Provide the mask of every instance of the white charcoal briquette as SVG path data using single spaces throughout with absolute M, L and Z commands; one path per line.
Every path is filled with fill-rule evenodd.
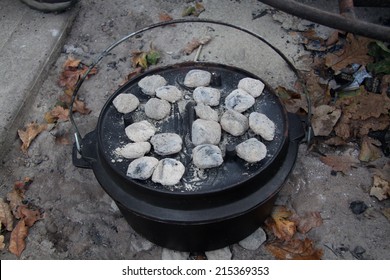
M 184 166 L 181 162 L 171 158 L 167 158 L 160 160 L 155 169 L 152 176 L 152 181 L 156 183 L 159 183 L 166 186 L 171 186 L 176 184 L 179 183 L 185 171 L 185 167 Z
M 134 160 L 129 164 L 126 175 L 131 178 L 136 179 L 145 180 L 149 179 L 152 175 L 156 166 L 157 166 L 159 160 L 153 157 L 146 156 L 144 157 L 138 158 Z
M 118 112 L 125 114 L 129 113 L 133 111 L 138 107 L 140 103 L 138 98 L 134 95 L 130 93 L 122 93 L 115 97 L 116 98 L 112 101 L 115 108 L 116 108 Z
M 139 122 L 133 123 L 125 128 L 125 132 L 128 137 L 128 138 L 134 142 L 143 142 L 147 141 L 155 134 L 156 130 L 155 126 L 147 121 L 145 120 L 144 120 Z
M 255 101 L 254 97 L 245 91 L 241 89 L 236 89 L 231 92 L 225 99 L 225 104 L 226 108 L 235 110 L 236 111 L 241 113 L 252 107 L 255 102 Z
M 218 112 L 211 108 L 210 106 L 197 103 L 199 104 L 194 107 L 196 114 L 200 119 L 209 120 L 213 121 L 218 122 L 219 116 L 218 117 Z
M 182 139 L 178 134 L 172 133 L 158 133 L 160 134 L 156 134 L 151 138 L 150 142 L 153 146 L 155 152 L 160 155 L 164 156 L 174 154 L 179 152 L 182 148 Z
M 242 135 L 248 130 L 249 126 L 248 122 L 248 118 L 242 114 L 234 110 L 233 110 L 228 109 L 222 116 L 220 122 L 222 129 L 234 136 L 238 136 Z
M 148 142 L 137 142 L 135 143 L 130 143 L 121 148 L 116 148 L 115 153 L 119 156 L 121 156 L 130 159 L 139 158 L 143 156 L 150 151 L 152 145 Z
M 156 89 L 156 96 L 160 98 L 161 99 L 168 101 L 171 103 L 175 103 L 177 101 L 181 100 L 183 97 L 183 93 L 177 87 L 170 85 L 165 85 L 167 86 L 163 86 Z
M 270 141 L 274 139 L 275 133 L 275 125 L 273 121 L 271 120 L 264 114 L 256 112 L 252 112 L 249 116 L 249 126 L 255 134 L 259 135 L 265 140 Z
M 220 142 L 221 136 L 221 127 L 219 123 L 214 121 L 208 120 L 198 119 L 193 122 L 192 127 L 191 135 L 192 137 L 192 142 L 195 146 L 203 144 L 212 144 L 216 145 Z
M 200 145 L 195 147 L 193 150 L 193 162 L 196 167 L 203 169 L 212 168 L 220 166 L 223 162 L 222 152 L 221 151 L 219 147 L 215 145 L 205 144 L 204 145 Z
M 201 86 L 207 86 L 210 84 L 211 78 L 211 73 L 207 71 L 195 69 L 194 70 L 190 70 L 186 75 L 184 80 L 184 84 L 185 86 L 193 88 Z
M 237 87 L 247 92 L 255 98 L 260 96 L 262 93 L 264 89 L 265 85 L 263 82 L 257 79 L 249 78 L 244 78 L 240 80 Z
M 219 90 L 214 88 L 208 87 L 202 87 L 204 86 L 195 88 L 194 92 L 193 93 L 193 97 L 196 103 L 198 104 L 202 104 L 212 106 L 217 106 L 220 104 L 220 100 L 221 94 Z
M 255 138 L 251 138 L 241 143 L 236 146 L 236 150 L 237 156 L 250 163 L 253 163 L 258 162 L 265 158 L 267 153 L 267 149 L 265 145 L 261 142 Z
M 146 102 L 145 107 L 145 112 L 146 116 L 152 119 L 159 120 L 163 119 L 169 115 L 170 114 L 171 106 L 169 102 L 165 100 L 162 100 L 158 98 L 151 98 Z
M 147 95 L 154 96 L 155 96 L 157 87 L 158 88 L 164 86 L 168 83 L 167 82 L 164 77 L 163 77 L 159 75 L 150 75 L 152 76 L 147 76 L 143 78 L 138 82 L 138 86 L 140 87 L 142 92 Z

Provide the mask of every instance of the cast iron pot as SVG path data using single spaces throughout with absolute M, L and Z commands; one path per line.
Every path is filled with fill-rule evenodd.
M 92 169 L 100 185 L 115 202 L 123 215 L 134 230 L 152 242 L 163 247 L 181 251 L 206 251 L 218 249 L 240 241 L 255 231 L 270 213 L 277 195 L 292 169 L 297 156 L 299 142 L 305 134 L 300 120 L 296 115 L 287 113 L 285 109 L 271 88 L 266 84 L 263 94 L 257 98 L 255 104 L 246 114 L 254 111 L 266 114 L 276 125 L 275 139 L 271 141 L 265 141 L 249 131 L 240 137 L 232 137 L 224 133 L 227 142 L 223 165 L 216 168 L 206 169 L 199 175 L 191 160 L 192 145 L 190 141 L 191 125 L 195 118 L 193 103 L 189 101 L 186 106 L 180 109 L 178 103 L 172 106 L 170 117 L 155 123 L 160 131 L 177 133 L 183 138 L 184 148 L 178 154 L 171 156 L 184 164 L 186 171 L 178 185 L 166 187 L 148 180 L 135 180 L 126 176 L 126 171 L 131 160 L 115 158 L 115 149 L 130 141 L 125 133 L 125 127 L 131 123 L 143 119 L 142 109 L 140 114 L 130 113 L 125 115 L 118 112 L 112 103 L 115 97 L 122 93 L 130 92 L 138 97 L 142 105 L 150 97 L 142 93 L 137 83 L 144 77 L 157 74 L 162 76 L 167 80 L 169 85 L 174 85 L 191 94 L 191 90 L 183 86 L 184 77 L 190 70 L 198 69 L 210 72 L 213 78 L 210 86 L 221 89 L 221 103 L 232 90 L 236 89 L 239 80 L 246 77 L 262 79 L 242 69 L 221 64 L 200 62 L 185 62 L 148 71 L 132 79 L 116 91 L 108 100 L 101 111 L 96 129 L 76 141 L 73 150 L 73 162 L 76 167 Z M 264 142 L 267 148 L 266 158 L 255 164 L 246 163 L 234 153 L 235 145 L 251 137 L 257 137 Z M 162 157 L 151 151 L 150 155 L 161 159 Z

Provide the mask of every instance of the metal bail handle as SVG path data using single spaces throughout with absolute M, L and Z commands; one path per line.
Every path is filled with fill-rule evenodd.
M 76 99 L 79 90 L 89 73 L 103 58 L 109 54 L 109 52 L 125 41 L 140 34 L 153 29 L 175 24 L 190 23 L 203 23 L 214 24 L 232 28 L 245 33 L 263 42 L 285 61 L 287 65 L 294 73 L 297 77 L 299 82 L 304 85 L 304 81 L 303 76 L 299 70 L 289 60 L 281 51 L 261 36 L 247 29 L 228 23 L 206 19 L 192 18 L 190 19 L 179 19 L 157 23 L 144 28 L 129 34 L 111 45 L 100 54 L 89 67 L 82 77 L 78 81 L 73 92 L 70 107 L 70 112 L 69 117 L 75 131 L 74 135 L 75 137 L 75 146 L 79 154 L 83 157 L 82 150 L 83 140 L 73 116 L 73 105 Z M 303 93 L 307 100 L 308 105 L 307 132 L 306 142 L 309 143 L 311 139 L 311 127 L 310 123 L 311 113 L 311 103 L 305 87 L 303 85 Z

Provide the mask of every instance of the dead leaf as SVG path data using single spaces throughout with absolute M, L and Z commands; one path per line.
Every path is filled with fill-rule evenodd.
M 26 153 L 31 143 L 42 131 L 46 130 L 47 126 L 47 124 L 37 124 L 36 122 L 32 122 L 26 126 L 23 130 L 21 129 L 18 130 L 18 134 L 23 144 L 22 144 L 21 148 L 24 153 Z
M 159 14 L 159 18 L 160 22 L 164 22 L 173 20 L 173 18 L 167 13 L 163 12 Z
M 365 162 L 369 162 L 381 158 L 382 154 L 381 149 L 377 146 L 381 146 L 381 142 L 378 140 L 365 136 L 362 141 L 362 142 L 359 155 L 359 160 Z
M 303 240 L 295 239 L 288 241 L 281 241 L 279 240 L 266 244 L 266 248 L 278 259 L 283 260 L 320 260 L 323 254 L 323 250 L 314 248 L 313 241 L 307 238 Z
M 61 106 L 57 105 L 50 111 L 45 114 L 45 117 L 44 117 L 47 123 L 54 123 L 58 121 L 68 121 L 69 119 L 69 109 L 67 109 Z
M 70 145 L 72 144 L 71 137 L 70 133 L 66 132 L 64 133 L 58 133 L 53 136 L 55 136 L 55 140 L 56 144 L 65 145 Z
M 81 114 L 86 115 L 90 113 L 92 111 L 88 108 L 87 108 L 84 102 L 79 100 L 76 98 L 73 104 L 73 112 L 79 112 Z
M 136 51 L 132 52 L 132 67 L 136 68 L 136 67 L 140 66 L 141 68 L 145 69 L 148 67 L 147 58 L 147 52 L 139 51 Z
M 5 226 L 7 231 L 12 231 L 13 227 L 13 217 L 9 204 L 2 199 L 4 198 L 0 198 L 0 223 Z
M 312 212 L 308 212 L 310 211 L 306 212 L 302 215 L 297 216 L 299 215 L 294 214 L 291 218 L 297 225 L 297 228 L 298 232 L 305 234 L 311 230 L 313 228 L 321 226 L 323 224 L 323 220 L 319 212 L 316 211 Z
M 287 111 L 293 113 L 305 113 L 308 111 L 308 107 L 306 98 L 300 94 L 294 91 L 284 88 L 286 87 L 278 86 L 276 89 L 276 95 L 280 98 L 281 102 L 285 105 Z
M 76 59 L 72 57 L 68 57 L 63 66 L 63 70 L 60 75 L 59 82 L 58 82 L 61 87 L 64 87 L 68 89 L 74 89 L 75 86 L 78 80 L 87 72 L 89 67 L 81 63 L 81 60 Z M 86 78 L 88 79 L 91 76 L 96 74 L 97 72 L 97 68 L 95 67 L 91 69 Z
M 371 187 L 370 194 L 372 196 L 374 196 L 380 201 L 384 200 L 390 197 L 390 182 L 383 179 L 379 176 L 378 175 L 374 175 L 373 178 L 373 186 Z
M 25 248 L 25 238 L 27 237 L 28 233 L 28 228 L 25 224 L 25 220 L 20 220 L 13 230 L 11 234 L 10 240 L 9 251 L 15 255 L 19 257 Z
M 341 138 L 341 137 L 336 136 L 331 138 L 330 138 L 324 141 L 325 144 L 327 145 L 336 146 L 340 146 L 345 145 L 348 143 Z
M 129 81 L 134 77 L 141 73 L 142 73 L 143 69 L 142 67 L 138 67 L 133 70 L 133 71 L 128 74 L 127 75 L 123 81 L 119 86 L 122 86 Z
M 296 231 L 296 226 L 295 222 L 288 219 L 293 213 L 290 211 L 284 206 L 275 206 L 272 212 L 270 217 L 265 221 L 265 223 L 272 231 L 276 237 L 282 240 L 291 240 Z
M 327 39 L 325 43 L 326 46 L 331 46 L 335 44 L 339 41 L 339 31 L 337 30 L 333 31 L 332 33 Z
M 343 51 L 341 55 L 338 55 L 334 53 L 328 53 L 325 59 L 325 63 L 327 67 L 331 67 L 333 70 L 338 71 L 346 67 L 351 64 L 356 63 L 362 65 L 366 65 L 373 61 L 372 57 L 368 55 L 368 44 L 374 40 L 360 36 L 356 36 L 350 33 L 347 36 Z
M 352 156 L 344 155 L 340 156 L 336 155 L 329 155 L 321 157 L 320 156 L 320 160 L 325 164 L 331 167 L 334 171 L 341 172 L 345 174 L 349 173 L 348 172 L 352 167 L 356 167 L 357 163 L 359 163 L 359 161 L 353 157 Z
M 14 189 L 23 193 L 27 190 L 32 183 L 33 182 L 33 178 L 29 177 L 25 177 L 22 181 L 16 181 L 14 184 Z
M 390 221 L 390 208 L 383 208 L 385 209 L 381 209 L 383 210 L 381 211 L 384 216 Z
M 390 182 L 390 161 L 389 161 L 380 169 L 375 169 L 373 170 L 373 174 L 374 174 L 382 178 L 382 179 L 387 181 Z
M 0 235 L 0 250 L 3 250 L 5 247 L 4 240 L 4 236 L 2 235 Z M 0 228 L 1 230 L 1 226 Z
M 341 110 L 334 107 L 334 106 L 325 105 L 321 105 L 317 107 L 316 107 L 313 112 L 313 116 L 311 122 L 313 130 L 315 136 L 328 136 L 333 130 L 333 128 L 337 122 L 341 115 Z
M 30 227 L 37 221 L 43 218 L 39 210 L 33 210 L 29 208 L 25 205 L 20 205 L 17 210 L 18 212 L 18 216 L 25 221 L 25 225 L 28 227 Z
M 11 210 L 13 214 L 16 218 L 20 218 L 17 215 L 17 208 L 21 205 L 23 204 L 23 200 L 25 199 L 24 195 L 20 190 L 14 189 L 12 191 L 7 194 L 7 200 L 9 201 L 9 205 Z
M 187 44 L 183 50 L 181 51 L 185 54 L 188 55 L 190 54 L 201 45 L 204 45 L 211 41 L 211 37 L 209 36 L 205 36 L 205 37 L 198 39 L 199 38 L 194 38 L 191 42 L 187 43 Z

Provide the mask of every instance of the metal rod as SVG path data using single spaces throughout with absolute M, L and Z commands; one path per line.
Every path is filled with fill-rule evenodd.
M 293 15 L 333 28 L 349 32 L 378 40 L 390 42 L 390 28 L 388 27 L 359 20 L 347 18 L 340 15 L 328 12 L 306 5 L 297 2 L 292 0 L 259 0 L 259 1 Z

